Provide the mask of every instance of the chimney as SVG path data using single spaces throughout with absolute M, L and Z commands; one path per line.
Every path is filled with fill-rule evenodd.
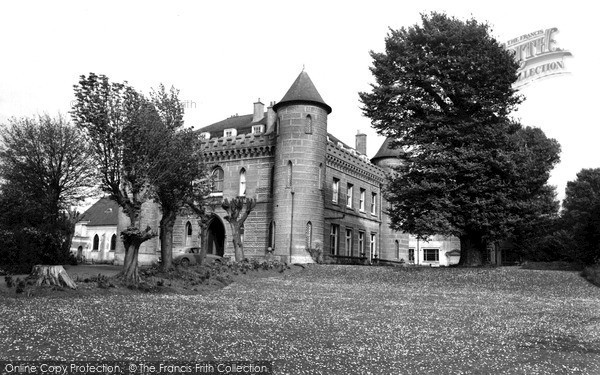
M 264 105 L 258 98 L 258 101 L 254 103 L 254 109 L 253 118 L 252 122 L 257 122 L 264 118 Z
M 273 106 L 275 102 L 270 102 L 269 106 L 267 109 L 267 116 L 266 133 L 270 133 L 273 129 L 276 121 L 276 113 L 273 109 Z
M 366 151 L 367 145 L 366 141 L 367 135 L 360 132 L 360 129 L 357 133 L 355 140 L 355 149 L 361 154 L 366 155 Z

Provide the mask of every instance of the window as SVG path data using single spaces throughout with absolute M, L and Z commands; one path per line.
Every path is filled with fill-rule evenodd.
M 408 258 L 409 263 L 414 263 L 415 261 L 415 256 L 414 258 L 415 253 L 415 249 L 413 248 L 409 248 Z
M 186 235 L 185 238 L 185 246 L 190 246 L 192 241 L 192 226 L 190 222 L 188 221 L 185 226 L 185 231 Z
M 319 169 L 318 174 L 319 172 L 318 181 L 318 185 L 319 189 L 322 189 L 323 187 L 323 165 L 321 162 L 319 165 Z
M 372 193 L 371 196 L 371 213 L 372 215 L 376 215 L 376 203 L 377 195 L 376 193 Z
M 242 247 L 243 247 L 245 235 L 245 228 L 243 223 L 240 227 L 240 240 Z
M 202 139 L 206 140 L 210 139 L 211 135 L 210 132 L 204 132 L 200 133 L 200 139 Z
M 252 134 L 259 134 L 264 132 L 264 126 L 262 125 L 254 125 L 252 128 Z
M 93 246 L 92 250 L 94 251 L 98 251 L 99 249 L 99 236 L 96 234 L 93 239 Z
M 439 249 L 423 249 L 424 261 L 427 262 L 439 262 Z
M 224 173 L 223 169 L 220 167 L 215 167 L 212 172 L 212 193 L 221 194 L 222 196 L 223 191 Z
M 371 233 L 370 236 L 370 249 L 371 257 L 374 258 L 378 258 L 378 254 L 376 246 L 376 233 Z
M 312 248 L 312 223 L 309 221 L 306 226 L 305 236 L 306 238 L 306 248 L 308 249 Z
M 346 229 L 346 255 L 349 256 L 353 256 L 353 246 L 352 240 L 353 234 L 351 229 Z
M 397 259 L 401 258 L 400 257 L 400 248 L 399 241 L 397 240 L 395 240 L 395 254 Z
M 351 184 L 347 184 L 347 190 L 346 201 L 346 205 L 348 208 L 352 208 L 353 194 L 353 185 Z
M 286 187 L 291 187 L 292 185 L 292 173 L 293 165 L 291 161 L 288 161 L 287 168 L 287 180 Z
M 339 225 L 335 224 L 331 224 L 330 239 L 330 250 L 332 255 L 338 255 L 339 239 Z
M 362 212 L 366 211 L 365 210 L 365 199 L 366 193 L 365 189 L 360 188 L 360 195 L 359 210 Z
M 309 115 L 308 114 L 305 120 L 305 133 L 308 134 L 312 134 L 313 130 L 312 129 L 312 117 Z
M 225 129 L 224 132 L 224 137 L 235 137 L 237 134 L 237 130 L 232 128 L 230 129 Z
M 280 129 L 280 119 L 278 116 L 275 124 L 275 134 L 278 135 L 279 135 Z
M 365 240 L 365 232 L 361 231 L 359 231 L 358 236 L 358 246 L 359 256 L 363 257 L 365 254 L 364 242 Z
M 246 171 L 243 167 L 240 172 L 239 185 L 239 196 L 241 197 L 245 197 L 246 193 Z
M 275 242 L 275 234 L 276 228 L 275 221 L 271 221 L 269 228 L 268 247 L 270 247 L 272 249 L 274 248 Z
M 116 234 L 113 234 L 111 237 L 110 247 L 110 251 L 114 251 L 116 250 L 116 246 L 117 238 Z
M 332 192 L 333 190 L 332 199 L 333 203 L 338 203 L 339 195 L 339 184 L 340 180 L 335 178 L 333 179 Z
M 274 165 L 271 169 L 270 180 L 270 196 L 273 196 L 274 192 L 275 174 L 275 169 Z

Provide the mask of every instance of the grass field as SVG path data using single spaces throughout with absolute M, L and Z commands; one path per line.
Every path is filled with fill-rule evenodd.
M 221 290 L 201 295 L 164 295 L 158 294 L 20 298 L 5 297 L 0 300 L 0 360 L 66 359 L 92 360 L 109 359 L 142 361 L 159 360 L 272 360 L 276 374 L 600 374 L 600 289 L 584 280 L 575 272 L 526 270 L 513 267 L 476 269 L 435 269 L 316 265 L 292 274 L 285 273 L 261 278 L 247 277 Z

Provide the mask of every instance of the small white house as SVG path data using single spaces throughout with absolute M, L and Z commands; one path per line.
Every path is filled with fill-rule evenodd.
M 101 198 L 85 212 L 75 227 L 75 232 L 71 246 L 71 251 L 79 261 L 97 263 L 112 263 L 114 259 L 117 242 L 118 206 L 115 202 L 107 198 Z
M 458 264 L 460 257 L 460 240 L 456 237 L 447 237 L 438 235 L 432 236 L 426 240 L 419 239 L 413 235 L 409 235 L 409 264 L 422 265 L 429 265 L 433 267 L 446 266 Z

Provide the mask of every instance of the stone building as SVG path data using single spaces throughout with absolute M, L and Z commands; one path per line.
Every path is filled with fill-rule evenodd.
M 386 174 L 394 163 L 395 155 L 387 151 L 387 141 L 372 161 L 366 155 L 366 135 L 357 133 L 355 147 L 349 147 L 327 131 L 327 121 L 332 109 L 322 98 L 307 73 L 303 70 L 280 101 L 267 107 L 259 100 L 254 105 L 252 114 L 231 117 L 198 130 L 205 159 L 212 171 L 214 181 L 213 190 L 210 196 L 212 217 L 208 229 L 209 254 L 232 256 L 231 229 L 224 218 L 226 214 L 220 204 L 222 199 L 242 196 L 256 199 L 257 205 L 246 220 L 243 231 L 245 257 L 264 257 L 270 250 L 276 257 L 289 262 L 313 262 L 307 249 L 320 249 L 324 254 L 345 262 L 349 257 L 395 261 L 408 260 L 409 235 L 389 229 L 389 219 L 385 213 L 386 203 L 381 192 Z M 192 215 L 182 215 L 176 220 L 173 242 L 175 248 L 199 245 L 199 220 Z M 142 244 L 139 262 L 148 263 L 158 258 L 159 240 L 155 239 Z M 157 228 L 160 214 L 155 205 L 147 204 L 142 215 L 151 227 Z M 117 247 L 116 262 L 122 263 L 124 252 L 121 244 Z

